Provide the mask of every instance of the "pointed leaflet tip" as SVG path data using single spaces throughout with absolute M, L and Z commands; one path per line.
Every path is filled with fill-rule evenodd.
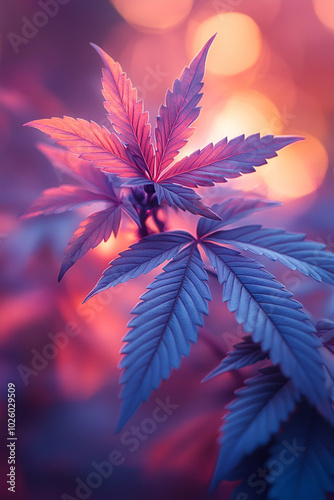
M 209 49 L 214 39 L 215 35 L 208 40 L 208 41 L 201 50 L 190 63 L 189 67 L 185 67 L 181 75 L 180 79 L 176 79 L 173 84 L 172 90 L 168 90 L 165 103 L 160 108 L 155 133 L 157 145 L 156 158 L 156 170 L 153 179 L 156 181 L 162 173 L 168 169 L 181 149 L 185 146 L 194 131 L 192 124 L 198 117 L 200 112 L 198 105 L 202 97 L 201 90 L 203 86 L 203 81 L 206 57 Z
M 204 50 L 208 51 L 217 35 L 217 33 L 215 33 L 215 34 L 211 36 L 204 46 L 202 50 L 204 51 Z
M 97 45 L 94 43 L 90 42 L 91 47 L 98 53 L 104 62 L 105 62 L 105 57 L 106 53 L 104 52 L 102 48 L 101 48 Z
M 154 162 L 153 147 L 150 137 L 150 133 L 151 129 L 148 120 L 148 113 L 143 111 L 143 102 L 138 99 L 138 93 L 117 61 L 116 63 L 108 54 L 95 44 L 91 44 L 93 48 L 97 51 L 103 61 L 104 67 L 102 70 L 102 93 L 105 99 L 104 106 L 108 113 L 108 118 L 112 125 L 116 133 L 124 144 L 126 144 L 129 151 L 136 159 L 136 163 L 138 167 L 149 179 L 153 173 L 153 166 Z
M 194 62 L 195 64 L 196 62 L 204 57 L 206 60 L 207 54 L 213 42 L 217 35 L 217 33 L 212 36 L 209 39 L 203 46 L 195 56 L 191 62 L 189 66 L 190 68 Z
M 58 279 L 58 284 L 61 281 L 66 271 L 66 268 L 65 270 L 63 263 L 59 272 Z
M 23 124 L 24 127 L 33 127 L 37 128 L 35 124 L 36 123 L 41 120 L 33 120 L 29 122 Z

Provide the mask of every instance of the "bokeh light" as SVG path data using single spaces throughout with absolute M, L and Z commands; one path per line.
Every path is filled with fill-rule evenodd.
M 218 33 L 215 42 L 210 50 L 207 62 L 207 70 L 214 74 L 225 75 L 235 75 L 244 71 L 253 66 L 257 61 L 261 53 L 262 41 L 261 33 L 259 28 L 255 21 L 250 17 L 244 14 L 236 12 L 229 12 L 222 14 L 213 16 L 201 22 L 195 32 L 193 40 L 193 51 L 197 53 L 211 35 Z
M 297 198 L 307 195 L 315 191 L 323 182 L 328 166 L 328 155 L 323 145 L 318 139 L 311 135 L 301 132 L 294 134 L 305 137 L 305 141 L 298 142 L 279 152 L 277 157 L 270 160 L 269 164 L 259 169 L 259 173 L 265 182 L 268 188 L 268 195 L 270 198 L 282 200 Z
M 156 31 L 164 30 L 175 26 L 182 22 L 190 13 L 193 5 L 193 0 L 141 0 L 140 2 L 137 0 L 111 0 L 112 3 L 123 18 L 130 24 L 138 28 Z
M 62 214 L 26 221 L 19 217 L 44 189 L 77 182 L 64 173 L 56 172 L 48 160 L 35 148 L 38 142 L 50 143 L 40 132 L 22 127 L 22 123 L 41 118 L 69 115 L 107 124 L 100 87 L 102 63 L 88 45 L 94 41 L 119 62 L 145 102 L 154 134 L 156 115 L 168 89 L 211 35 L 218 34 L 210 49 L 204 81 L 201 115 L 192 126 L 197 130 L 175 160 L 224 137 L 231 139 L 242 134 L 301 135 L 307 139 L 289 146 L 252 173 L 212 187 L 199 187 L 198 192 L 208 206 L 231 197 L 269 198 L 285 202 L 279 208 L 258 213 L 239 225 L 258 224 L 306 234 L 309 240 L 322 241 L 333 251 L 334 142 L 331 138 L 334 130 L 334 0 L 269 0 L 96 0 L 92 2 L 68 2 L 26 43 L 21 43 L 17 55 L 6 37 L 8 33 L 22 34 L 24 16 L 31 22 L 36 12 L 36 0 L 5 1 L 1 16 L 3 40 L 0 44 L 1 82 L 0 86 L 1 182 L 0 245 L 1 277 L 0 334 L 2 379 L 17 381 L 20 418 L 20 450 L 17 463 L 17 499 L 58 500 L 63 496 L 76 497 L 76 478 L 87 479 L 93 462 L 102 463 L 113 449 L 123 451 L 127 462 L 91 494 L 100 500 L 144 498 L 216 500 L 233 496 L 226 481 L 213 495 L 207 492 L 218 450 L 217 435 L 224 408 L 242 382 L 233 372 L 206 384 L 199 384 L 244 333 L 221 300 L 221 286 L 210 278 L 213 299 L 198 341 L 180 367 L 139 410 L 125 433 L 152 416 L 157 398 L 181 405 L 133 454 L 115 432 L 120 405 L 119 369 L 120 353 L 133 307 L 166 263 L 150 273 L 108 289 L 81 303 L 111 261 L 137 240 L 136 225 L 125 221 L 117 236 L 91 250 L 73 266 L 59 284 L 57 278 L 69 239 L 84 218 L 96 210 L 105 208 L 104 203 Z M 301 277 L 268 261 L 278 278 L 302 302 L 314 321 L 333 316 L 333 295 L 328 286 Z M 77 324 L 81 333 L 73 337 L 41 371 L 30 376 L 27 387 L 17 366 L 33 367 L 33 352 L 42 353 L 52 336 L 64 332 L 69 323 Z M 183 230 L 195 233 L 198 216 L 168 208 L 159 212 L 169 231 Z M 243 378 L 254 376 L 258 366 L 246 368 Z M 0 486 L 0 498 L 8 498 L 5 481 Z M 1 411 L 7 412 L 7 401 L 3 392 Z M 157 231 L 153 221 L 148 229 Z
M 259 132 L 263 135 L 272 133 L 277 134 L 282 131 L 281 115 L 274 103 L 264 95 L 256 91 L 246 91 L 236 93 L 227 101 L 221 113 L 217 115 L 213 122 L 208 139 L 213 142 L 217 142 L 227 135 L 230 139 L 242 134 L 248 135 Z
M 333 30 L 334 30 L 334 4 L 333 0 L 313 0 L 313 3 L 316 14 L 319 19 L 324 25 Z

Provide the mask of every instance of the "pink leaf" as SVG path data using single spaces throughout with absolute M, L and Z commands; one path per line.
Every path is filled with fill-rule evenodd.
M 88 204 L 99 201 L 110 201 L 110 197 L 84 189 L 80 187 L 68 185 L 62 185 L 62 186 L 45 190 L 42 194 L 32 205 L 26 212 L 23 217 L 27 218 L 42 215 L 60 214 L 66 211 L 75 209 Z
M 204 74 L 206 56 L 215 36 L 210 39 L 188 67 L 184 69 L 180 79 L 176 79 L 173 85 L 173 91 L 168 90 L 166 97 L 166 105 L 162 105 L 160 109 L 160 116 L 157 117 L 157 125 L 155 132 L 157 145 L 156 160 L 156 165 L 157 171 L 154 180 L 171 164 L 174 158 L 185 144 L 195 130 L 189 126 L 197 119 L 201 109 L 197 106 L 202 96 L 200 92 L 203 85 L 202 81 Z
M 93 44 L 91 44 L 100 55 L 106 67 L 102 70 L 103 76 L 102 80 L 103 90 L 102 92 L 105 99 L 104 105 L 109 114 L 108 117 L 112 125 L 122 141 L 127 145 L 136 159 L 141 170 L 153 175 L 153 166 L 154 162 L 153 147 L 150 138 L 150 134 L 151 128 L 148 122 L 148 113 L 143 111 L 143 102 L 137 100 L 137 91 L 132 86 L 131 82 L 122 70 L 121 66 L 99 47 Z
M 101 192 L 115 198 L 115 195 L 110 181 L 111 175 L 96 168 L 87 161 L 80 158 L 74 154 L 61 147 L 53 146 L 41 143 L 36 146 L 46 156 L 56 170 L 78 181 L 83 184 L 91 190 Z M 115 182 L 115 177 L 112 178 Z
M 296 141 L 302 140 L 302 137 L 286 136 L 276 136 L 268 135 L 260 138 L 260 134 L 254 134 L 245 139 L 243 135 L 235 138 L 228 142 L 226 137 L 215 145 L 210 144 L 203 149 L 196 151 L 171 167 L 168 171 L 162 172 L 157 181 L 166 181 L 180 184 L 191 187 L 204 186 L 211 186 L 219 182 L 226 182 L 226 178 L 234 178 L 246 173 L 250 173 L 255 171 L 254 167 L 263 165 L 267 163 L 266 159 L 277 156 L 276 151 Z
M 71 152 L 76 154 L 81 158 L 90 162 L 96 167 L 98 167 L 108 172 L 126 177 L 133 177 L 143 176 L 142 172 L 134 163 L 130 161 L 123 145 L 114 134 L 111 134 L 107 129 L 96 124 L 82 119 L 75 119 L 69 117 L 44 119 L 30 122 L 25 125 L 34 127 L 47 134 L 59 144 L 63 146 Z

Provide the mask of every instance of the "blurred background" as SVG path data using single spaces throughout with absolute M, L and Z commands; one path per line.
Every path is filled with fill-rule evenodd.
M 123 228 L 118 238 L 98 246 L 74 266 L 59 285 L 56 278 L 69 237 L 87 214 L 87 209 L 63 215 L 42 217 L 26 221 L 19 218 L 43 189 L 61 184 L 62 178 L 36 148 L 36 144 L 48 140 L 38 131 L 21 127 L 23 123 L 34 119 L 65 115 L 90 119 L 108 127 L 100 91 L 101 61 L 89 44 L 94 41 L 118 61 L 131 79 L 150 114 L 152 126 L 167 89 L 213 33 L 218 33 L 208 57 L 201 116 L 196 123 L 197 131 L 181 155 L 223 138 L 252 133 L 297 134 L 307 139 L 291 146 L 256 172 L 214 189 L 201 190 L 208 204 L 230 197 L 230 187 L 284 202 L 284 206 L 256 216 L 251 220 L 304 233 L 334 251 L 333 217 L 334 117 L 334 4 L 331 0 L 118 0 L 2 0 L 0 18 L 0 133 L 1 205 L 0 224 L 1 280 L 0 284 L 1 420 L 6 429 L 7 382 L 17 383 L 17 496 L 20 500 L 87 499 L 228 499 L 233 485 L 225 483 L 210 497 L 208 487 L 218 450 L 217 438 L 224 407 L 233 397 L 233 392 L 255 370 L 247 369 L 199 384 L 243 334 L 221 300 L 221 290 L 212 282 L 213 302 L 196 346 L 177 372 L 144 404 L 120 434 L 114 434 L 119 410 L 118 362 L 121 343 L 132 308 L 156 272 L 96 296 L 84 305 L 80 304 L 111 260 L 137 238 L 131 225 Z M 317 284 L 273 263 L 268 268 L 302 301 L 314 322 L 325 317 L 333 320 L 333 294 L 329 286 Z M 196 221 L 192 215 L 172 214 L 169 223 L 170 228 L 192 229 Z M 167 398 L 173 406 L 164 422 L 152 424 L 153 411 Z M 97 474 L 97 464 L 108 461 L 114 449 L 117 465 Z M 3 440 L 0 451 L 2 476 L 7 469 L 7 452 Z M 1 479 L 1 498 L 8 498 L 7 484 Z

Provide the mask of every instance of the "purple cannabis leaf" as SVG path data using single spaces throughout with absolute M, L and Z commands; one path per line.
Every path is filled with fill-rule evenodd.
M 207 302 L 211 297 L 207 283 L 207 277 L 201 256 L 194 241 L 176 255 L 164 268 L 163 272 L 156 277 L 153 283 L 148 286 L 149 290 L 141 297 L 141 302 L 133 309 L 132 314 L 136 315 L 129 323 L 130 330 L 124 339 L 126 343 L 121 352 L 125 354 L 120 365 L 124 370 L 121 379 L 124 386 L 121 396 L 123 400 L 123 405 L 118 427 L 118 431 L 122 428 L 139 406 L 142 401 L 146 401 L 153 389 L 157 389 L 161 381 L 168 378 L 172 368 L 179 368 L 182 356 L 188 356 L 190 349 L 190 342 L 195 343 L 197 339 L 197 326 L 203 326 L 202 314 L 208 314 L 208 307 Z
M 143 103 L 137 100 L 137 91 L 132 86 L 130 81 L 123 72 L 119 64 L 116 62 L 100 48 L 93 44 L 92 45 L 100 55 L 105 65 L 102 82 L 103 86 L 103 95 L 105 99 L 104 105 L 108 113 L 107 116 L 122 142 L 126 144 L 143 173 L 148 172 L 152 172 L 154 163 L 153 148 L 150 137 L 150 126 L 148 122 L 148 113 L 143 112 Z
M 268 465 L 278 459 L 279 455 L 282 451 L 284 444 L 288 443 L 295 447 L 289 449 L 294 451 L 293 460 L 290 459 L 288 473 L 276 475 L 269 494 L 269 499 L 286 500 L 326 500 L 326 491 L 334 492 L 334 428 L 310 406 L 304 403 L 299 408 L 292 416 L 290 420 L 283 426 L 283 431 L 276 435 L 274 445 L 271 450 L 271 454 Z
M 260 138 L 260 134 L 255 134 L 246 138 L 242 135 L 228 142 L 227 137 L 215 145 L 211 144 L 207 145 L 203 150 L 199 150 L 181 160 L 166 171 L 163 171 L 157 179 L 161 181 L 167 181 L 191 187 L 206 186 L 211 186 L 215 183 L 227 182 L 226 178 L 234 178 L 247 173 L 255 172 L 254 166 L 260 166 L 267 163 L 266 159 L 277 156 L 276 151 L 288 145 L 302 139 L 297 137 L 276 137 L 269 135 Z
M 235 312 L 237 322 L 243 324 L 245 332 L 252 334 L 253 345 L 249 339 L 244 351 L 237 352 L 221 364 L 213 374 L 223 373 L 234 361 L 242 366 L 269 356 L 273 363 L 280 366 L 285 377 L 291 378 L 297 393 L 305 395 L 311 403 L 317 405 L 324 413 L 328 412 L 328 393 L 325 387 L 324 363 L 319 349 L 321 345 L 309 320 L 300 303 L 292 299 L 292 294 L 257 262 L 246 257 L 235 251 L 213 242 L 222 231 L 210 232 L 212 230 L 231 223 L 254 212 L 272 206 L 260 200 L 245 200 L 239 204 L 233 199 L 215 206 L 215 211 L 221 215 L 223 220 L 213 221 L 206 219 L 199 219 L 197 233 L 208 232 L 196 242 L 190 234 L 178 231 L 151 235 L 133 245 L 112 262 L 88 297 L 108 288 L 150 271 L 166 260 L 172 259 L 176 260 L 186 252 L 200 244 L 207 254 L 213 268 L 217 270 L 219 282 L 223 285 L 223 300 L 228 302 L 230 312 Z M 131 352 L 133 364 L 136 356 L 141 356 L 143 351 L 135 348 L 153 340 L 151 335 L 157 335 L 164 346 L 165 357 L 161 354 L 156 358 L 150 358 L 147 365 L 142 357 L 138 358 L 141 368 L 148 370 L 153 361 L 156 372 L 160 374 L 168 357 L 172 356 L 174 344 L 164 344 L 164 336 L 163 319 L 157 320 L 158 311 L 162 314 L 166 306 L 166 299 L 161 289 L 159 294 L 146 293 L 142 298 L 145 302 L 145 307 L 140 303 L 134 311 L 137 316 L 128 325 L 135 329 L 124 338 L 128 343 L 125 352 Z M 125 386 L 125 394 L 136 394 L 136 404 L 125 403 L 120 423 L 121 427 L 139 405 L 139 400 L 146 401 L 146 392 L 141 392 L 135 384 L 136 377 L 128 360 L 128 374 L 121 379 Z M 182 289 L 173 290 L 178 276 L 171 273 L 168 291 L 172 300 L 179 300 Z M 150 391 L 159 385 L 161 378 L 148 378 L 145 383 L 145 391 Z M 301 241 L 299 251 L 303 255 L 308 251 L 310 244 L 318 245 L 312 242 Z M 169 284 L 169 271 L 172 267 L 172 261 L 163 269 L 164 284 Z M 184 335 L 186 317 L 181 316 L 178 320 L 180 335 Z M 192 289 L 193 298 L 202 290 L 198 279 Z M 191 302 L 187 305 L 189 314 L 195 314 L 196 306 Z M 325 263 L 334 256 L 323 250 L 325 259 L 319 263 Z M 284 243 L 286 233 L 279 232 Z M 180 343 L 180 337 L 175 336 L 175 342 Z M 157 288 L 154 281 L 149 287 Z M 182 351 L 182 355 L 187 355 L 189 351 Z M 150 330 L 145 333 L 148 324 Z
M 260 375 L 246 381 L 246 387 L 236 392 L 238 398 L 227 407 L 229 413 L 225 419 L 222 429 L 221 447 L 212 484 L 212 488 L 216 487 L 240 462 L 246 456 L 250 454 L 260 446 L 266 445 L 272 434 L 278 432 L 281 422 L 285 421 L 299 400 L 299 396 L 292 382 L 285 378 L 275 367 L 268 367 L 260 370 Z
M 166 260 L 169 260 L 177 254 L 180 249 L 187 244 L 191 243 L 193 239 L 188 233 L 181 231 L 160 233 L 149 236 L 130 246 L 128 250 L 121 252 L 119 257 L 114 260 L 109 268 L 105 270 L 102 277 L 94 288 L 86 298 L 86 300 L 101 291 L 118 284 L 123 283 L 142 274 L 146 274 L 161 264 Z
M 194 130 L 191 126 L 200 113 L 199 102 L 202 96 L 200 92 L 202 88 L 206 57 L 215 36 L 213 36 L 175 82 L 172 91 L 167 91 L 166 104 L 161 106 L 155 131 L 156 150 L 153 152 L 147 113 L 143 112 L 143 103 L 137 100 L 137 93 L 118 63 L 114 62 L 102 49 L 94 46 L 101 56 L 105 64 L 102 81 L 105 104 L 109 119 L 115 132 L 111 132 L 95 123 L 80 119 L 76 120 L 68 117 L 37 120 L 27 124 L 44 132 L 68 150 L 102 170 L 121 177 L 129 185 L 151 186 L 157 195 L 158 204 L 165 200 L 167 204 L 192 213 L 220 220 L 218 216 L 200 201 L 200 197 L 191 187 L 211 185 L 218 182 L 226 182 L 226 178 L 233 178 L 245 173 L 255 172 L 254 167 L 265 164 L 267 159 L 276 156 L 276 151 L 300 139 L 299 137 L 274 137 L 270 135 L 260 138 L 258 133 L 245 139 L 243 135 L 230 141 L 224 139 L 214 146 L 212 144 L 173 165 L 174 158 L 184 146 Z
M 64 260 L 60 271 L 58 280 L 60 281 L 68 269 L 80 258 L 87 253 L 90 249 L 94 248 L 103 241 L 107 242 L 113 232 L 116 238 L 121 220 L 121 208 L 119 202 L 109 203 L 109 207 L 107 209 L 94 213 L 81 223 L 71 239 L 65 252 Z
M 173 161 L 175 157 L 185 145 L 195 129 L 189 126 L 198 118 L 201 108 L 197 106 L 202 96 L 200 92 L 203 86 L 202 80 L 204 75 L 205 67 L 205 63 L 208 51 L 215 37 L 214 35 L 210 39 L 199 53 L 190 64 L 189 68 L 185 68 L 180 78 L 175 80 L 173 86 L 173 91 L 168 90 L 166 96 L 166 105 L 162 105 L 160 109 L 160 114 L 157 118 L 157 126 L 155 130 L 155 134 L 157 146 L 156 157 L 156 170 L 154 179 L 158 179 L 166 170 Z
M 129 202 L 117 193 L 119 189 L 115 181 L 110 174 L 105 173 L 93 167 L 87 162 L 78 158 L 71 153 L 67 153 L 59 148 L 40 146 L 41 150 L 52 162 L 56 168 L 79 182 L 82 186 L 62 185 L 57 188 L 51 188 L 44 191 L 41 197 L 34 202 L 24 215 L 26 217 L 55 214 L 60 213 L 97 202 L 104 202 L 105 209 L 94 213 L 81 223 L 70 241 L 65 253 L 64 261 L 59 274 L 60 281 L 67 270 L 80 258 L 103 241 L 107 241 L 112 233 L 117 236 L 123 211 L 139 225 L 140 223 L 137 212 Z
M 206 376 L 203 382 L 208 380 L 214 377 L 232 370 L 236 370 L 244 367 L 252 365 L 267 358 L 267 355 L 261 350 L 261 346 L 252 341 L 251 336 L 245 337 L 243 342 L 233 345 L 234 349 L 228 353 L 226 357 L 222 361 L 219 366 Z
M 334 283 L 334 255 L 324 250 L 326 246 L 323 244 L 310 241 L 305 241 L 305 234 L 289 233 L 281 229 L 271 228 L 263 228 L 259 225 L 253 226 L 245 226 L 234 229 L 216 232 L 210 235 L 210 239 L 219 243 L 232 244 L 242 250 L 247 250 L 258 255 L 264 255 L 271 260 L 278 260 L 290 269 L 299 271 L 306 276 L 310 276 L 317 281 L 325 281 L 333 285 Z
M 25 217 L 55 214 L 102 201 L 104 206 L 81 223 L 67 246 L 59 278 L 86 252 L 119 231 L 122 213 L 127 214 L 138 226 L 139 240 L 113 260 L 85 300 L 102 291 L 151 271 L 165 262 L 169 261 L 148 287 L 133 310 L 122 353 L 122 406 L 118 429 L 122 428 L 140 406 L 190 351 L 190 344 L 196 342 L 198 327 L 203 325 L 203 315 L 208 313 L 208 302 L 211 298 L 205 264 L 210 265 L 222 288 L 222 298 L 247 335 L 205 379 L 268 359 L 273 365 L 260 370 L 260 375 L 249 380 L 231 405 L 222 430 L 221 447 L 213 480 L 214 487 L 223 479 L 232 480 L 243 478 L 255 453 L 257 463 L 265 465 L 272 438 L 278 445 L 272 449 L 272 456 L 276 457 L 282 440 L 297 434 L 306 442 L 311 422 L 315 424 L 316 440 L 310 437 L 306 457 L 292 466 L 290 475 L 297 479 L 290 485 L 281 475 L 267 495 L 275 499 L 324 498 L 324 490 L 333 491 L 333 440 L 328 444 L 321 426 L 325 421 L 326 433 L 331 436 L 333 432 L 334 364 L 333 352 L 334 322 L 320 321 L 315 329 L 301 304 L 292 298 L 292 294 L 256 261 L 240 252 L 249 252 L 276 261 L 311 278 L 334 285 L 334 255 L 326 250 L 323 244 L 305 240 L 305 235 L 254 225 L 225 228 L 259 211 L 275 207 L 279 203 L 258 199 L 230 198 L 208 208 L 194 188 L 213 185 L 254 171 L 276 155 L 277 151 L 302 138 L 290 136 L 254 135 L 221 140 L 176 161 L 177 156 L 194 132 L 192 124 L 199 117 L 206 57 L 213 40 L 213 36 L 167 92 L 165 103 L 160 108 L 153 141 L 148 117 L 134 87 L 117 62 L 94 44 L 105 65 L 102 80 L 104 103 L 113 132 L 86 120 L 67 117 L 38 120 L 26 124 L 45 132 L 62 147 L 40 145 L 39 149 L 48 157 L 55 168 L 76 183 L 47 189 L 26 213 Z M 165 213 L 168 206 L 199 215 L 196 236 L 184 231 L 166 231 Z M 280 434 L 279 429 L 303 397 L 304 401 Z M 303 410 L 308 418 L 298 427 Z M 321 479 L 316 485 L 315 472 L 318 468 Z M 303 478 L 305 485 L 300 486 L 299 478 Z
M 246 333 L 252 333 L 252 338 L 255 342 L 260 343 L 263 351 L 268 352 L 274 364 L 280 364 L 282 372 L 286 377 L 291 377 L 299 391 L 308 397 L 313 404 L 319 403 L 326 398 L 324 386 L 324 376 L 320 353 L 317 348 L 321 346 L 309 321 L 307 316 L 301 309 L 302 305 L 291 298 L 292 294 L 285 289 L 271 274 L 264 270 L 262 265 L 241 255 L 236 251 L 205 241 L 203 246 L 213 267 L 217 270 L 219 282 L 224 285 L 223 290 L 223 301 L 227 301 L 229 310 L 236 313 L 236 321 L 243 325 Z

